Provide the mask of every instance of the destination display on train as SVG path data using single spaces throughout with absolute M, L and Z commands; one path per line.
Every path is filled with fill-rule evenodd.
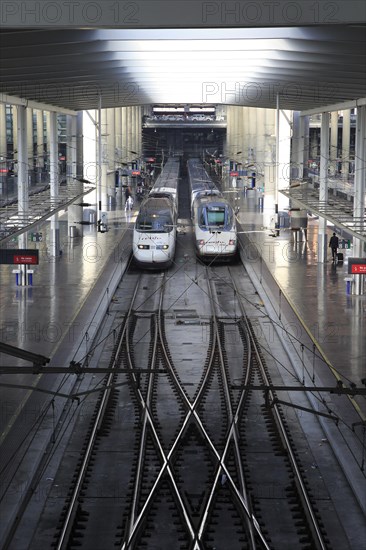
M 21 265 L 39 265 L 39 251 L 35 249 L 0 249 L 0 264 Z
M 366 274 L 366 258 L 349 258 L 348 263 L 348 274 Z

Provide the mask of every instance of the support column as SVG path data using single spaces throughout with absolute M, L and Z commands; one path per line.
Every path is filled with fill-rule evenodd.
M 18 166 L 18 214 L 21 220 L 26 220 L 28 216 L 29 210 L 28 179 L 28 162 L 27 139 L 27 109 L 23 106 L 13 106 L 13 113 L 17 111 L 17 143 L 13 145 L 17 146 Z M 21 286 L 27 285 L 27 265 L 20 265 L 20 273 L 19 282 Z M 27 232 L 19 235 L 18 242 L 18 249 L 27 249 Z
M 0 195 L 6 194 L 6 184 L 8 164 L 7 161 L 7 143 L 6 120 L 6 107 L 5 103 L 0 103 L 0 167 L 2 171 L 0 179 Z
M 238 140 L 238 144 L 240 145 L 238 149 L 238 153 L 240 150 L 240 154 L 236 156 L 237 162 L 241 163 L 242 164 L 238 166 L 238 170 L 243 170 L 245 161 L 244 160 L 245 153 L 244 140 L 244 134 L 245 134 L 243 126 L 243 108 L 244 107 L 241 106 L 237 107 L 237 122 Z
M 242 145 L 239 124 L 239 117 L 241 109 L 241 107 L 237 106 L 233 107 L 234 111 L 233 124 L 234 141 L 234 145 L 233 156 L 235 163 L 239 162 L 240 161 L 240 157 L 237 153 L 241 151 L 242 151 Z M 236 163 L 234 169 L 238 168 Z
M 243 164 L 243 169 L 245 169 L 245 165 L 247 161 L 248 141 L 248 136 L 247 132 L 248 128 L 248 108 L 244 106 L 241 109 L 240 115 L 241 119 L 241 126 L 243 135 L 242 142 L 242 150 L 241 161 Z M 244 178 L 243 183 L 243 185 L 246 185 L 246 181 Z
M 101 117 L 99 127 L 99 131 L 101 135 L 99 139 L 99 143 L 101 147 L 101 155 L 98 157 L 101 161 L 99 168 L 101 171 L 101 211 L 103 212 L 107 210 L 108 203 L 107 186 L 108 188 L 107 179 L 107 170 L 108 166 L 107 149 L 107 109 L 101 109 Z M 100 218 L 100 211 L 98 214 L 98 221 Z
M 139 157 L 140 155 L 138 144 L 138 133 L 139 129 L 138 112 L 138 107 L 134 105 L 133 109 L 134 121 L 134 143 L 133 150 L 137 152 L 136 157 Z
M 28 167 L 28 172 L 29 186 L 31 186 L 33 182 L 32 180 L 32 176 L 34 173 L 34 161 L 33 128 L 33 108 L 27 108 L 27 145 Z
M 329 153 L 329 121 L 330 117 L 328 111 L 321 114 L 321 126 L 320 159 L 320 175 L 319 202 L 325 202 L 328 200 L 328 175 Z M 323 263 L 327 261 L 327 223 L 325 218 L 319 217 L 318 249 L 318 262 Z
M 53 207 L 58 204 L 59 187 L 58 176 L 58 147 L 57 124 L 57 112 L 50 112 L 49 117 L 49 124 L 50 162 L 50 198 Z M 51 230 L 49 248 L 49 255 L 55 258 L 60 255 L 60 243 L 59 226 L 58 213 L 57 213 L 50 218 L 50 226 Z
M 315 160 L 317 158 L 318 154 L 318 150 L 317 133 L 313 130 L 312 134 L 311 132 L 310 143 L 310 155 L 311 159 Z
M 122 153 L 122 161 L 127 164 L 128 154 L 127 148 L 128 146 L 128 126 L 127 113 L 128 107 L 122 107 L 121 112 L 122 110 L 121 124 L 122 132 L 122 139 L 121 143 Z
M 256 176 L 256 187 L 262 187 L 264 182 L 264 163 L 265 141 L 265 109 L 261 108 L 256 108 L 257 120 L 256 148 L 255 166 Z
M 228 104 L 226 107 L 226 128 L 227 126 L 226 135 L 226 141 L 224 149 L 224 153 L 225 157 L 229 157 L 230 155 L 231 135 L 231 111 L 232 107 Z
M 115 206 L 115 173 L 116 141 L 115 112 L 119 109 L 111 108 L 107 108 L 107 140 L 106 138 L 107 145 L 107 165 L 109 176 L 107 173 L 107 190 L 108 206 Z
M 264 183 L 266 192 L 270 191 L 274 191 L 275 187 L 275 181 L 276 173 L 275 169 L 276 155 L 275 148 L 276 150 L 276 142 L 275 137 L 276 131 L 275 124 L 276 122 L 275 111 L 271 109 L 266 109 L 265 116 L 265 132 L 267 136 L 266 145 L 266 150 L 264 159 L 265 163 L 264 172 Z
M 248 146 L 247 159 L 249 163 L 255 163 L 255 157 L 256 153 L 255 149 L 256 125 L 256 109 L 252 107 L 248 107 L 248 131 L 249 131 L 248 135 L 249 141 Z
M 122 142 L 122 107 L 121 109 L 120 107 L 115 109 L 115 123 L 114 121 L 115 129 L 115 140 L 116 154 L 115 158 L 116 162 L 116 168 L 120 167 L 121 152 Z
M 137 147 L 140 157 L 141 156 L 143 155 L 142 150 L 142 107 L 138 105 L 137 110 L 137 129 L 138 133 L 137 134 L 138 138 Z
M 300 111 L 293 111 L 293 129 L 292 144 L 291 167 L 291 180 L 301 180 L 303 177 L 304 147 L 304 134 L 303 130 L 304 126 L 304 117 L 300 116 Z
M 13 105 L 12 106 L 11 112 L 12 120 L 12 125 L 13 153 L 16 149 L 17 151 L 18 135 L 18 120 L 17 122 L 18 116 L 18 110 L 17 106 Z M 17 154 L 14 154 L 13 157 L 14 159 L 17 158 Z
M 249 111 L 250 107 L 243 107 L 243 127 L 244 131 L 243 148 L 243 161 L 246 165 L 248 163 L 248 159 L 249 141 L 250 141 L 249 134 Z
M 304 141 L 304 146 L 303 150 L 304 154 L 303 159 L 303 177 L 307 177 L 308 176 L 309 158 L 309 136 L 310 122 L 310 118 L 307 114 L 307 116 L 301 117 L 301 121 L 302 133 Z
M 43 183 L 44 159 L 44 113 L 40 110 L 36 110 L 36 132 L 37 138 L 36 142 L 37 160 L 37 183 Z
M 337 166 L 337 161 L 338 153 L 337 149 L 338 143 L 338 111 L 333 111 L 331 114 L 331 134 L 330 157 L 330 175 L 334 176 L 338 173 Z
M 342 138 L 342 178 L 344 181 L 348 181 L 349 173 L 350 149 L 350 110 L 348 109 L 343 112 Z
M 116 144 L 115 142 L 116 148 L 116 159 L 115 168 L 119 170 L 121 168 L 122 148 L 122 108 L 115 108 L 115 134 Z M 119 173 L 119 183 L 116 189 L 116 195 L 117 207 L 121 207 L 122 201 L 122 178 Z
M 23 217 L 28 215 L 28 162 L 27 139 L 27 118 L 26 107 L 18 106 L 12 108 L 17 110 L 17 140 L 18 162 L 18 211 L 20 216 Z
M 354 207 L 353 214 L 357 221 L 361 222 L 359 229 L 364 231 L 365 225 L 365 195 L 366 187 L 365 183 L 366 175 L 366 106 L 357 107 L 356 139 L 355 148 L 355 166 L 354 189 L 355 193 L 354 198 Z M 354 275 L 354 293 L 357 295 L 364 295 L 365 275 Z M 365 243 L 359 239 L 353 238 L 354 257 L 365 257 Z
M 77 171 L 76 172 L 77 160 L 77 120 L 76 116 L 67 115 L 67 140 L 66 151 L 67 165 L 66 172 L 67 178 L 72 178 L 70 179 L 75 180 Z
M 132 112 L 132 107 L 130 106 L 128 107 L 127 108 L 127 150 L 128 168 L 131 169 L 131 165 L 132 155 L 131 151 L 133 146 L 133 130 L 134 128 Z M 131 190 L 132 188 L 132 179 L 130 175 L 128 178 L 128 185 L 131 186 Z
M 50 128 L 49 126 L 50 133 L 49 137 L 50 149 L 50 182 L 51 200 L 58 199 L 58 148 L 57 125 L 57 112 L 50 112 Z
M 67 184 L 71 183 L 72 187 L 76 193 L 82 193 L 83 189 L 83 184 L 77 179 L 77 120 L 76 116 L 67 115 L 67 147 L 66 151 L 67 165 L 66 172 L 67 180 Z M 83 226 L 78 222 L 81 222 L 83 217 L 83 208 L 77 204 L 84 200 L 79 198 L 73 204 L 68 207 L 68 234 L 70 238 L 75 238 L 81 236 L 83 232 Z
M 127 123 L 128 147 L 128 151 L 127 153 L 129 161 L 131 161 L 131 155 L 130 151 L 133 150 L 133 137 L 134 129 L 133 110 L 133 106 L 132 108 L 131 106 L 127 108 Z

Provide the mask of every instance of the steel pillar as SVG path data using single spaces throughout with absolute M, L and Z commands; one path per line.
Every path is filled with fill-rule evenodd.
M 357 109 L 356 139 L 355 148 L 355 159 L 354 196 L 354 208 L 353 213 L 354 217 L 363 220 L 362 229 L 365 227 L 365 200 L 366 156 L 366 106 L 362 106 Z M 364 275 L 354 275 L 354 294 L 361 295 L 364 293 Z M 354 248 L 354 257 L 365 257 L 364 243 L 359 239 L 354 238 L 353 242 Z
M 329 154 L 329 121 L 330 119 L 329 112 L 323 112 L 321 116 L 321 127 L 320 160 L 320 178 L 319 201 L 328 201 L 328 176 Z M 323 263 L 327 261 L 327 225 L 326 218 L 319 217 L 318 249 L 318 262 Z
M 24 220 L 28 216 L 29 210 L 28 177 L 28 162 L 27 139 L 27 108 L 24 106 L 13 107 L 13 113 L 16 109 L 17 115 L 17 140 L 18 162 L 18 214 L 20 218 Z M 20 265 L 19 282 L 19 286 L 27 285 L 26 274 L 27 269 L 26 265 Z M 18 242 L 18 247 L 21 249 L 27 249 L 27 232 L 19 235 Z

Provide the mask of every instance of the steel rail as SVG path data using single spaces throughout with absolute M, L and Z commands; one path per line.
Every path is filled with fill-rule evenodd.
M 314 512 L 295 456 L 283 422 L 281 417 L 279 408 L 275 400 L 275 396 L 272 390 L 268 388 L 268 395 L 272 402 L 272 407 L 274 412 L 277 425 L 283 442 L 287 451 L 295 478 L 298 486 L 301 499 L 302 499 L 306 514 L 310 521 L 310 527 L 315 535 L 315 543 L 318 549 L 327 550 L 327 546 L 323 539 L 319 525 Z M 254 352 L 262 376 L 265 384 L 269 387 L 270 383 L 264 366 L 250 325 L 241 300 L 239 298 L 239 306 L 242 312 L 242 318 L 251 341 L 251 346 Z M 234 290 L 237 290 L 235 284 L 233 279 Z
M 140 491 L 140 481 L 142 477 L 143 465 L 146 447 L 147 427 L 149 422 L 148 419 L 148 405 L 150 402 L 152 390 L 152 372 L 148 376 L 148 386 L 146 402 L 140 399 L 140 402 L 143 408 L 142 430 L 140 444 L 139 455 L 136 476 L 136 480 L 132 502 L 132 507 L 130 520 L 129 538 L 131 537 L 137 513 L 138 498 Z M 156 364 L 157 346 L 158 339 L 157 334 L 157 330 L 155 330 L 151 362 L 148 369 L 153 370 Z M 127 329 L 126 340 L 126 349 L 129 365 L 132 365 L 129 341 L 129 335 Z M 131 375 L 136 379 L 135 372 Z
M 242 466 L 239 445 L 239 440 L 237 424 L 234 420 L 238 414 L 234 415 L 232 406 L 228 379 L 225 367 L 224 356 L 219 331 L 215 305 L 218 302 L 214 298 L 212 283 L 208 269 L 206 269 L 206 276 L 208 283 L 208 292 L 212 310 L 214 331 L 216 335 L 217 348 L 219 354 L 221 371 L 224 384 L 226 403 L 229 413 L 229 419 L 230 429 L 226 441 L 225 447 L 220 462 L 224 462 L 228 451 L 231 440 L 233 440 L 239 473 L 240 489 L 244 499 L 247 503 L 248 509 L 252 517 L 253 515 L 246 488 L 245 479 Z M 203 536 L 204 524 L 210 508 L 214 494 L 214 490 L 218 482 L 221 471 L 221 465 L 217 469 L 215 482 L 212 488 L 211 494 L 206 504 L 206 509 L 203 515 L 203 519 L 199 531 L 201 537 Z M 257 547 L 254 536 L 252 520 L 247 516 L 251 547 L 255 550 Z M 248 376 L 249 368 L 246 371 L 246 377 Z M 250 360 L 250 352 L 249 354 L 249 362 Z M 247 363 L 249 367 L 250 362 Z
M 87 447 L 70 501 L 62 530 L 59 538 L 57 542 L 56 550 L 61 550 L 66 542 L 70 532 L 72 521 L 76 512 L 76 506 L 91 456 L 94 446 L 96 437 L 99 430 L 100 426 L 111 389 L 109 388 L 104 390 L 102 398 L 98 408 L 98 411 Z M 126 316 L 124 325 L 122 329 L 122 333 L 116 350 L 111 368 L 112 372 L 114 367 L 120 360 L 122 344 L 126 330 L 128 318 L 131 314 L 133 303 L 136 297 L 139 281 L 138 281 L 135 288 L 128 312 Z M 115 373 L 111 372 L 107 378 L 107 386 L 110 386 L 113 377 Z
M 210 366 L 215 358 L 215 349 L 217 334 L 214 332 L 209 364 L 202 382 L 194 402 L 190 402 L 178 380 L 164 345 L 162 350 L 164 354 L 166 363 L 170 370 L 176 382 L 176 386 L 189 410 L 181 428 L 174 442 L 168 455 L 168 459 L 170 459 L 192 415 L 193 416 L 204 438 L 218 461 L 218 473 L 222 468 L 227 478 L 227 480 L 246 515 L 255 528 L 257 534 L 266 550 L 270 550 L 270 547 L 266 541 L 258 522 L 251 512 L 247 502 L 237 487 L 233 479 L 224 462 L 225 455 L 222 456 L 217 449 L 206 431 L 200 418 L 196 410 L 201 399 L 202 394 L 209 376 Z M 194 550 L 200 550 L 200 539 L 203 532 L 202 528 L 202 533 L 198 533 L 195 543 Z M 216 489 L 214 484 L 212 490 Z
M 199 391 L 193 403 L 191 403 L 181 386 L 171 362 L 165 344 L 162 326 L 162 318 L 160 313 L 158 325 L 159 335 L 162 351 L 166 364 L 170 371 L 177 388 L 188 410 L 182 426 L 167 455 L 165 453 L 162 447 L 152 418 L 148 407 L 145 404 L 146 416 L 148 420 L 163 463 L 153 486 L 149 494 L 139 515 L 136 519 L 129 536 L 122 544 L 121 550 L 128 550 L 134 539 L 143 520 L 146 511 L 149 507 L 163 474 L 167 471 L 171 481 L 184 517 L 186 524 L 192 538 L 194 550 L 202 550 L 202 545 L 197 532 L 192 525 L 190 518 L 180 494 L 170 466 L 170 460 L 179 443 L 191 416 L 194 416 L 196 422 L 203 436 L 217 460 L 220 468 L 223 470 L 232 489 L 242 508 L 252 524 L 265 549 L 271 550 L 263 535 L 260 527 L 256 519 L 251 512 L 246 501 L 241 493 L 238 489 L 220 454 L 206 431 L 196 410 L 199 403 L 207 381 L 209 376 L 209 368 L 207 369 Z M 214 337 L 209 362 L 211 365 L 215 355 L 216 333 L 214 333 Z M 138 393 L 140 402 L 144 406 L 145 401 L 138 387 Z
M 136 535 L 144 517 L 156 492 L 163 474 L 167 471 L 175 493 L 189 532 L 193 541 L 194 537 L 194 529 L 189 516 L 182 499 L 172 471 L 170 466 L 169 459 L 166 455 L 162 446 L 155 427 L 154 421 L 151 415 L 149 407 L 139 388 L 136 389 L 139 397 L 140 403 L 144 410 L 144 427 L 148 423 L 151 429 L 163 463 L 152 488 L 138 516 L 130 527 L 128 538 L 123 543 L 121 549 L 124 550 L 128 549 L 132 543 L 133 539 Z M 160 340 L 159 324 L 161 321 L 161 315 L 163 295 L 164 283 L 160 287 L 160 292 L 158 312 L 158 328 L 155 333 L 154 345 L 153 364 L 155 363 L 157 345 Z M 130 367 L 133 367 L 130 352 L 127 355 Z M 153 372 L 149 377 L 149 385 L 152 389 Z M 137 384 L 134 368 L 133 376 Z M 137 482 L 135 486 L 135 493 L 137 494 Z M 140 452 L 140 458 L 142 462 L 143 457 Z M 136 475 L 136 477 L 138 483 L 139 479 Z

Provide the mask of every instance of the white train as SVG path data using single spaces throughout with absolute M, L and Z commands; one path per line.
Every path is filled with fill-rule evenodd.
M 225 261 L 236 260 L 238 256 L 238 247 L 235 212 L 231 205 L 223 196 L 209 176 L 203 166 L 202 162 L 198 159 L 190 159 L 187 163 L 187 168 L 190 186 L 191 196 L 191 209 L 196 251 L 197 256 L 203 260 L 211 262 L 216 261 Z
M 177 226 L 178 204 L 178 184 L 180 163 L 178 158 L 169 158 L 148 196 L 142 203 L 134 225 L 133 240 L 133 258 L 136 265 L 146 268 L 166 268 L 173 262 L 175 254 Z

